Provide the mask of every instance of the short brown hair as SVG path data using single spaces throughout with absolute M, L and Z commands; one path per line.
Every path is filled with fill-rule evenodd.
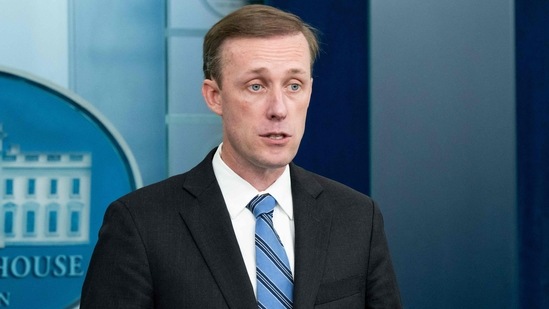
M 305 37 L 308 43 L 311 56 L 311 68 L 319 52 L 319 45 L 315 29 L 309 25 L 305 23 L 296 15 L 282 11 L 270 6 L 253 4 L 255 5 L 247 5 L 233 12 L 226 16 L 214 25 L 207 33 L 204 39 L 203 48 L 203 70 L 205 79 L 214 79 L 221 87 L 221 46 L 227 39 L 240 37 L 257 38 L 302 33 Z

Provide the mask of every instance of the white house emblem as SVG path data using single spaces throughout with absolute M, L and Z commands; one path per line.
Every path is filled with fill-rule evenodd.
M 141 186 L 141 177 L 134 158 L 127 145 L 112 125 L 89 103 L 67 90 L 27 74 L 0 67 L 0 308 L 78 308 L 81 288 L 106 208 L 111 201 L 124 194 Z
M 34 246 L 47 245 L 67 245 L 84 244 L 89 242 L 89 230 L 91 167 L 91 154 L 84 152 L 55 152 L 47 153 L 23 152 L 16 146 L 3 144 L 6 135 L 0 123 L 0 250 L 6 246 L 30 245 Z

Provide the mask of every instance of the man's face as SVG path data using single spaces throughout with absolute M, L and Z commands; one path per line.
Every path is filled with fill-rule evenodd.
M 307 110 L 312 90 L 311 63 L 308 44 L 304 36 L 300 34 L 281 36 L 269 38 L 232 38 L 223 43 L 221 56 L 222 64 L 222 90 L 215 81 L 205 81 L 203 91 L 210 108 L 223 118 L 223 140 L 222 159 L 239 175 L 259 175 L 270 171 L 283 169 L 295 156 L 304 132 Z M 204 87 L 209 88 L 210 101 Z

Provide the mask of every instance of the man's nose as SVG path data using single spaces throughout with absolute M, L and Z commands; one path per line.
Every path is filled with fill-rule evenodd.
M 268 106 L 267 115 L 269 119 L 284 119 L 287 115 L 288 110 L 287 109 L 287 99 L 284 94 L 283 89 L 275 89 L 269 93 L 269 97 L 268 98 L 269 102 Z

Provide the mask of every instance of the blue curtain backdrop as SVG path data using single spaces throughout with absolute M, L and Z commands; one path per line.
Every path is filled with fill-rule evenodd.
M 305 135 L 295 162 L 308 169 L 346 184 L 364 193 L 369 193 L 370 187 L 369 126 L 368 35 L 368 1 L 351 1 L 331 0 L 327 1 L 309 0 L 268 0 L 264 3 L 294 13 L 320 31 L 321 53 L 313 72 L 314 82 L 313 93 L 309 110 Z
M 520 246 L 519 250 L 520 264 L 519 278 L 520 282 L 520 296 L 521 308 L 549 308 L 549 2 L 545 0 L 526 1 L 516 0 L 515 5 L 516 39 L 516 88 L 517 102 L 518 186 L 518 209 Z

